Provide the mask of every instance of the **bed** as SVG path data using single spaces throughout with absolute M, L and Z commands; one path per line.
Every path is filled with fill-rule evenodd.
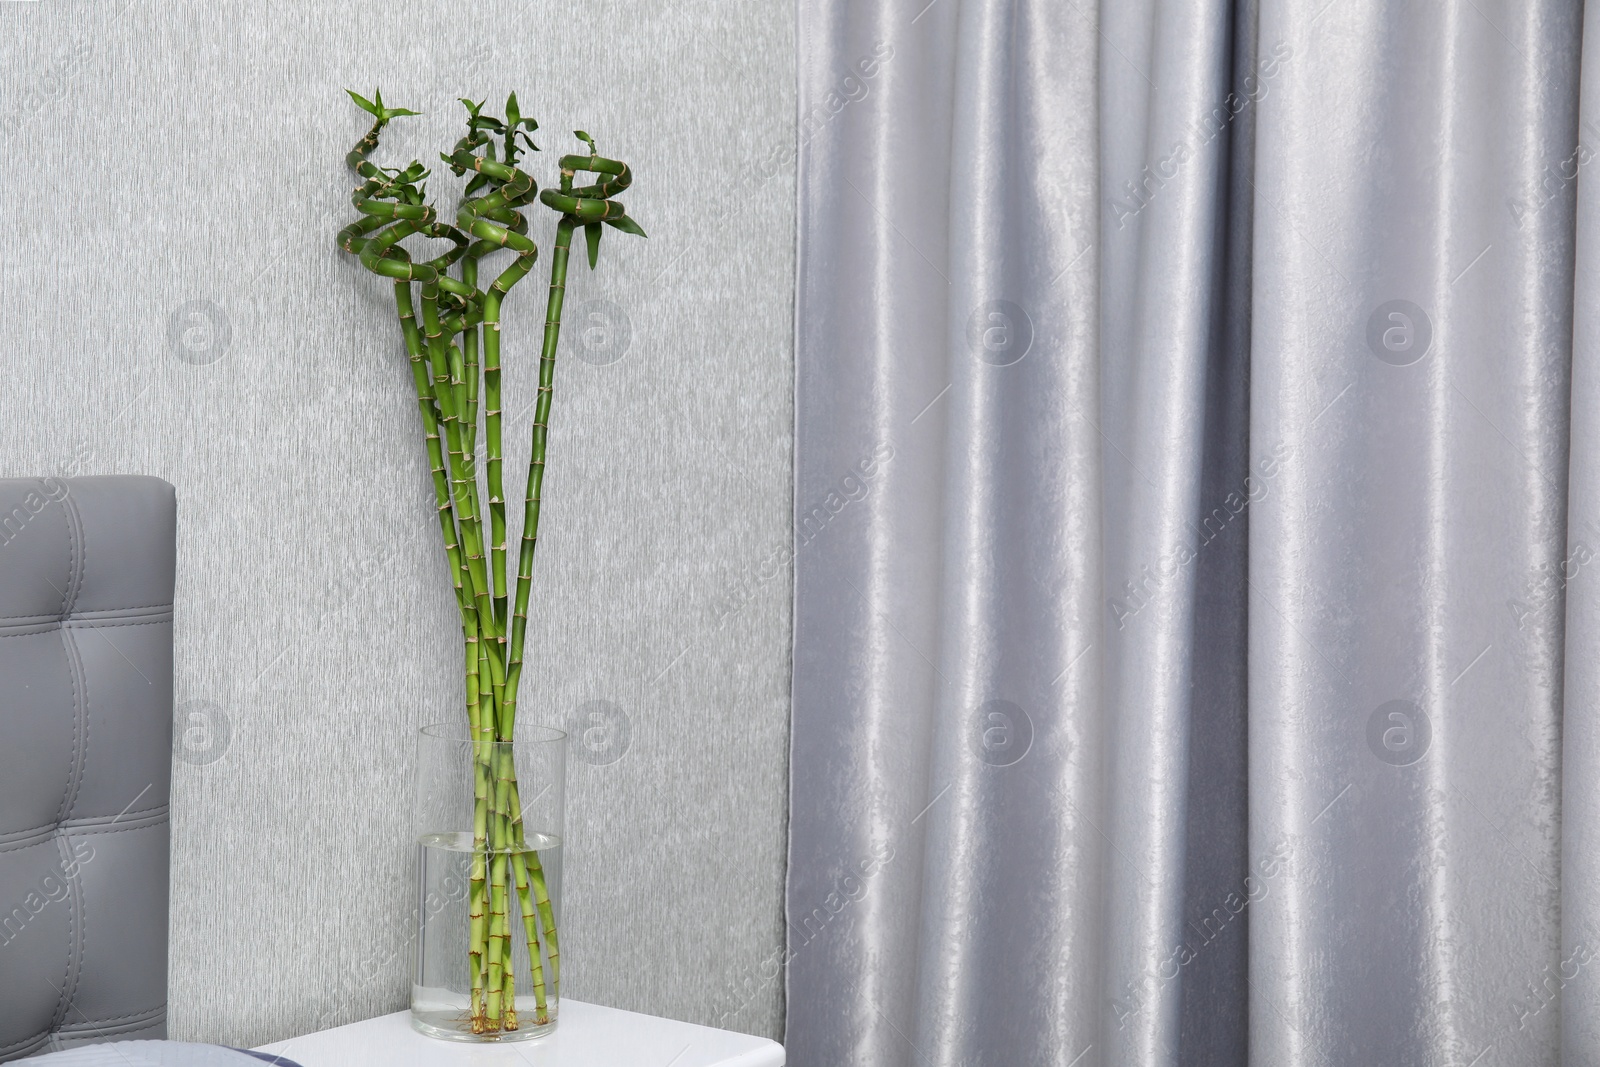
M 0 479 L 0 1063 L 97 1042 L 166 1037 L 169 802 L 172 705 L 172 637 L 176 512 L 174 487 L 153 477 Z

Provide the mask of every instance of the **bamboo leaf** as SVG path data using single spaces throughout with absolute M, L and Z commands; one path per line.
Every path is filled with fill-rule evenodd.
M 377 117 L 380 110 L 379 105 L 375 104 L 351 90 L 346 89 L 347 94 L 349 95 L 359 108 Z
M 603 220 L 605 223 L 627 233 L 645 237 L 649 235 L 633 220 L 625 215 L 621 217 Z
M 465 188 L 465 195 L 470 196 L 479 189 L 488 184 L 489 179 L 487 175 L 479 173 L 470 180 Z
M 508 125 L 514 128 L 521 122 L 521 115 L 515 92 L 514 91 L 508 96 L 506 107 L 506 121 Z
M 591 154 L 596 154 L 595 141 L 587 132 L 578 130 L 573 133 L 589 147 Z
M 541 151 L 538 147 L 527 133 L 522 133 L 521 135 L 526 146 L 533 151 Z
M 597 264 L 602 227 L 599 223 L 590 223 L 585 226 L 585 232 L 589 264 L 592 271 Z

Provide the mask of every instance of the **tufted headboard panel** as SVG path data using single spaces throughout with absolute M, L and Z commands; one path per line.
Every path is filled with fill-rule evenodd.
M 175 493 L 168 483 L 147 476 L 0 480 L 0 1062 L 99 1040 L 166 1036 L 169 794 L 172 702 L 172 612 L 175 554 Z

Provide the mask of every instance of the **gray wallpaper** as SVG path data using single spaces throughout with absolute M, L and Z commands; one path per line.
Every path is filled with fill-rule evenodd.
M 340 90 L 384 88 L 386 102 L 427 112 L 393 129 L 385 160 L 431 159 L 459 135 L 457 96 L 518 97 L 542 123 L 541 185 L 580 126 L 637 175 L 624 201 L 652 238 L 607 240 L 598 273 L 574 269 L 555 406 L 525 695 L 535 719 L 583 726 L 570 775 L 565 992 L 582 999 L 776 1036 L 779 1028 L 790 580 L 782 564 L 790 528 L 793 60 L 791 7 L 775 1 L 315 3 L 0 1 L 0 333 L 8 347 L 0 409 L 0 475 L 148 472 L 175 483 L 180 501 L 171 1009 L 172 1036 L 251 1045 L 405 1006 L 410 928 L 409 782 L 413 728 L 455 714 L 459 647 L 411 389 L 388 289 L 335 251 L 333 234 L 350 216 L 344 154 L 366 126 Z M 543 303 L 544 264 L 507 305 L 508 485 L 520 489 Z M 534 234 L 548 247 L 554 216 Z

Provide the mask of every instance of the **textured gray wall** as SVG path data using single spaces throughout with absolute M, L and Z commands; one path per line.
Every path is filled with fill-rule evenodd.
M 176 685 L 183 742 L 174 779 L 173 1036 L 252 1044 L 403 1007 L 409 986 L 409 796 L 413 727 L 453 714 L 459 651 L 409 379 L 387 289 L 334 251 L 333 233 L 350 215 L 344 154 L 366 126 L 340 90 L 383 85 L 387 102 L 428 112 L 395 128 L 386 160 L 431 159 L 459 135 L 457 96 L 518 97 L 542 123 L 541 184 L 581 126 L 638 175 L 625 201 L 652 239 L 609 238 L 597 274 L 575 270 L 567 306 L 579 308 L 559 372 L 526 693 L 538 721 L 568 721 L 591 700 L 616 708 L 613 748 L 571 765 L 565 957 L 572 997 L 774 1035 L 781 1024 L 781 911 L 790 583 L 778 552 L 789 542 L 792 242 L 792 11 L 780 2 L 486 0 L 470 4 L 0 1 L 0 332 L 8 347 L 0 406 L 0 475 L 137 472 L 167 477 L 180 491 Z M 508 487 L 520 487 L 542 309 L 542 266 L 508 306 Z M 535 234 L 548 246 L 553 216 Z

